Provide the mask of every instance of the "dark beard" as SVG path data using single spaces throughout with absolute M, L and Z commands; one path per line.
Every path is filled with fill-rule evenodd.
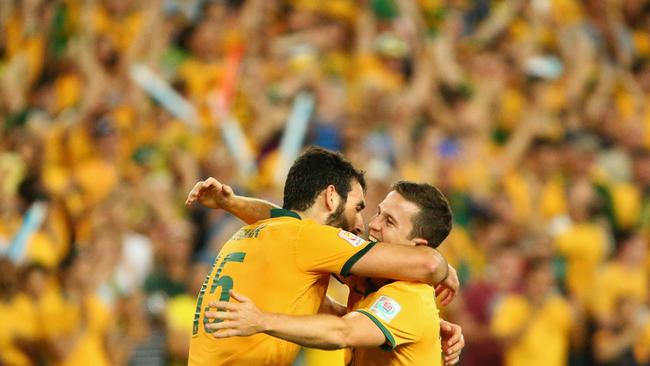
M 329 216 L 326 221 L 326 225 L 343 229 L 344 230 L 349 231 L 350 225 L 345 218 L 343 214 L 345 206 L 345 202 L 341 201 L 335 211 L 331 214 Z

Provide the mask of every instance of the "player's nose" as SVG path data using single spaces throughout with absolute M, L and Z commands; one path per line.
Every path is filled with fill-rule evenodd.
M 370 232 L 376 231 L 380 231 L 381 227 L 378 217 L 379 216 L 376 216 L 372 218 L 369 223 L 368 228 Z
M 350 231 L 357 235 L 361 233 L 363 233 L 364 227 L 364 223 L 362 215 L 360 213 L 356 213 L 354 217 L 353 222 L 351 226 L 351 230 Z

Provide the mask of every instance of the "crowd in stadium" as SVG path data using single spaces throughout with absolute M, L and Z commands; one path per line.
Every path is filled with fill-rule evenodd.
M 282 158 L 277 150 L 300 93 L 316 100 L 304 143 L 341 151 L 357 167 L 367 171 L 366 223 L 394 182 L 401 179 L 432 183 L 448 196 L 454 215 L 454 230 L 439 249 L 461 277 L 461 292 L 451 305 L 440 308 L 444 318 L 462 326 L 466 342 L 460 365 L 650 365 L 650 3 L 643 0 L 285 0 L 22 0 L 0 1 L 0 365 L 145 365 L 186 364 L 197 292 L 222 244 L 243 224 L 223 211 L 183 205 L 195 182 L 212 176 L 232 186 L 238 193 L 282 204 L 282 184 L 275 175 Z M 134 78 L 134 65 L 146 66 L 195 107 L 196 120 L 180 118 L 167 98 L 152 98 Z M 225 143 L 225 115 L 242 128 L 243 140 L 236 147 Z M 247 171 L 236 157 L 243 144 L 249 147 L 255 169 Z

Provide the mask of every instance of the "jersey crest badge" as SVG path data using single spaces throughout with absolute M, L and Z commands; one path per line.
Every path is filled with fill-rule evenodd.
M 372 306 L 369 311 L 374 314 L 374 315 L 388 323 L 401 311 L 401 306 L 398 302 L 391 298 L 387 296 L 381 296 Z
M 342 239 L 346 241 L 354 247 L 357 247 L 365 243 L 366 243 L 366 241 L 360 237 L 350 232 L 341 229 L 338 234 L 338 236 Z

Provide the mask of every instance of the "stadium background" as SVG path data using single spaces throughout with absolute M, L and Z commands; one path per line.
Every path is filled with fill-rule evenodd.
M 185 364 L 195 295 L 221 243 L 241 224 L 222 212 L 182 205 L 194 183 L 211 175 L 235 187 L 237 192 L 281 202 L 282 174 L 301 145 L 314 144 L 341 151 L 368 176 L 366 223 L 394 180 L 405 179 L 429 182 L 441 188 L 450 199 L 456 217 L 453 232 L 440 248 L 462 277 L 462 294 L 442 314 L 463 326 L 467 343 L 461 365 L 490 364 L 517 347 L 502 340 L 518 335 L 530 343 L 523 357 L 538 358 L 549 352 L 566 353 L 567 365 L 643 363 L 650 361 L 650 254 L 650 3 L 642 0 L 400 0 L 286 0 L 209 1 L 193 0 L 1 0 L 0 5 L 0 329 L 0 365 L 125 365 Z M 304 353 L 298 365 L 331 365 L 333 356 Z M 344 289 L 336 286 L 333 294 L 343 301 Z M 293 136 L 283 138 L 289 120 Z

